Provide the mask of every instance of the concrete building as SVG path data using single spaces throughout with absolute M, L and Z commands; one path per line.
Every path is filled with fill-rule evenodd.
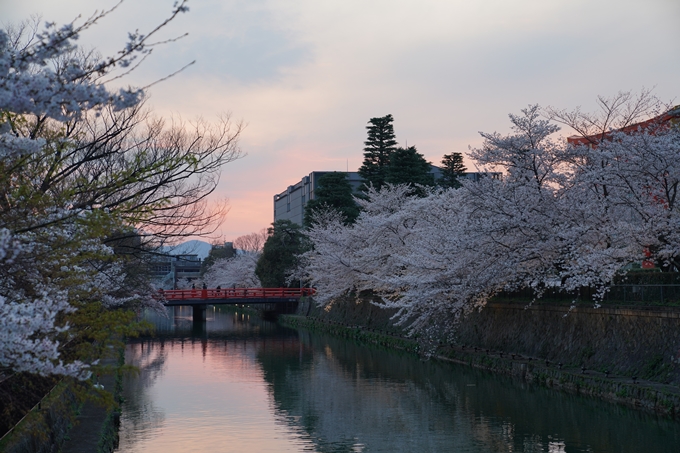
M 304 217 L 304 210 L 308 201 L 314 199 L 314 194 L 315 190 L 318 186 L 318 181 L 323 175 L 333 172 L 323 171 L 315 171 L 304 177 L 297 183 L 288 187 L 286 190 L 273 196 L 274 217 L 274 221 L 281 220 L 289 220 L 302 226 Z M 357 191 L 363 181 L 357 172 L 347 172 L 348 180 L 354 191 Z
M 190 281 L 200 278 L 202 261 L 196 254 L 182 254 L 180 255 L 167 255 L 158 257 L 150 264 L 150 272 L 152 277 L 158 285 L 164 289 L 176 289 L 176 284 L 178 280 L 183 279 Z
M 315 171 L 304 177 L 297 183 L 288 187 L 285 191 L 273 196 L 274 221 L 283 220 L 288 220 L 303 226 L 305 207 L 308 201 L 314 199 L 314 192 L 318 185 L 318 181 L 323 175 L 333 172 L 323 171 Z M 358 191 L 363 182 L 361 176 L 356 172 L 347 172 L 349 182 L 355 192 Z M 464 178 L 475 181 L 490 174 L 477 172 L 464 173 Z M 431 166 L 431 171 L 434 176 L 435 181 L 441 178 L 442 174 L 441 169 L 436 166 Z M 500 179 L 501 173 L 491 173 L 490 176 L 495 179 Z
M 493 179 L 498 179 L 498 180 L 502 179 L 502 172 L 467 172 L 463 174 L 462 178 L 475 182 L 477 182 L 481 179 L 485 177 L 490 177 Z

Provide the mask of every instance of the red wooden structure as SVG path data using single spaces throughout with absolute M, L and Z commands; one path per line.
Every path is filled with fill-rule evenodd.
M 159 298 L 164 298 L 167 302 L 185 300 L 190 301 L 205 300 L 205 304 L 211 301 L 222 301 L 232 299 L 273 299 L 271 300 L 282 299 L 299 298 L 305 296 L 312 296 L 316 291 L 312 288 L 229 288 L 221 289 L 212 288 L 208 289 L 192 289 L 170 290 L 159 290 Z

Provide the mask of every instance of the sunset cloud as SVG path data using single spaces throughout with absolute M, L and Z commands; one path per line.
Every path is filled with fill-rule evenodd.
M 164 33 L 167 38 L 189 32 L 188 37 L 158 49 L 127 83 L 144 85 L 163 77 L 195 59 L 197 63 L 182 73 L 152 88 L 150 103 L 160 115 L 180 115 L 186 120 L 201 116 L 209 120 L 226 111 L 247 123 L 241 146 L 248 156 L 225 167 L 218 196 L 231 199 L 231 210 L 221 231 L 226 240 L 266 227 L 272 220 L 272 197 L 313 170 L 355 170 L 361 164 L 367 119 L 392 113 L 398 142 L 412 144 L 435 164 L 444 154 L 480 145 L 479 131 L 508 131 L 507 115 L 532 103 L 593 110 L 597 94 L 612 95 L 618 91 L 654 87 L 659 98 L 671 100 L 677 96 L 677 76 L 680 72 L 680 4 L 674 0 L 651 0 L 643 4 L 633 0 L 571 1 L 518 0 L 452 1 L 379 1 L 190 0 L 190 12 L 177 18 Z M 82 38 L 82 43 L 109 52 L 124 41 L 127 31 L 145 31 L 162 20 L 172 7 L 172 0 L 124 2 L 118 10 Z M 39 12 L 44 19 L 63 23 L 113 5 L 114 1 L 0 1 L 3 20 L 17 22 Z

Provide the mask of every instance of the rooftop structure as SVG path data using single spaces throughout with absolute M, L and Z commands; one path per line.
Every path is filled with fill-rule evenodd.
M 654 135 L 656 130 L 667 128 L 673 125 L 680 126 L 680 104 L 661 115 L 642 122 L 632 124 L 620 129 L 602 134 L 597 134 L 585 137 L 577 135 L 568 137 L 567 142 L 572 145 L 595 145 L 602 140 L 611 138 L 611 132 L 622 132 L 626 134 L 640 130 L 644 130 Z

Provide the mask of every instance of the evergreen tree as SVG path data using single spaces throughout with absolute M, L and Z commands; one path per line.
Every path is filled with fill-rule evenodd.
M 392 123 L 394 118 L 389 114 L 383 117 L 371 118 L 367 127 L 368 133 L 368 137 L 365 142 L 364 155 L 364 161 L 358 172 L 365 181 L 363 188 L 367 188 L 371 183 L 375 188 L 380 189 L 384 184 L 386 180 L 387 167 L 390 162 L 390 158 L 395 149 L 397 144 Z
M 286 287 L 286 277 L 296 268 L 298 261 L 297 255 L 307 251 L 307 239 L 300 226 L 288 220 L 278 220 L 268 229 L 269 235 L 255 269 L 255 273 L 260 280 L 263 287 Z M 300 282 L 290 282 L 290 287 L 297 287 Z
M 463 157 L 461 153 L 452 153 L 443 156 L 442 163 L 442 177 L 438 182 L 439 185 L 446 188 L 451 188 L 449 187 L 457 188 L 461 186 L 459 178 L 463 176 L 467 169 L 464 165 L 463 161 Z
M 353 197 L 353 190 L 347 178 L 347 174 L 342 172 L 333 172 L 323 175 L 318 182 L 318 187 L 314 190 L 315 198 L 307 203 L 305 210 L 305 216 L 304 220 L 305 226 L 311 226 L 313 214 L 321 209 L 330 208 L 337 210 L 343 215 L 347 224 L 353 224 L 359 214 L 359 209 Z
M 422 154 L 418 153 L 415 146 L 410 146 L 406 148 L 397 148 L 392 155 L 390 163 L 387 169 L 386 182 L 393 184 L 404 184 L 430 186 L 434 186 L 434 176 L 431 172 L 431 165 L 427 161 Z

